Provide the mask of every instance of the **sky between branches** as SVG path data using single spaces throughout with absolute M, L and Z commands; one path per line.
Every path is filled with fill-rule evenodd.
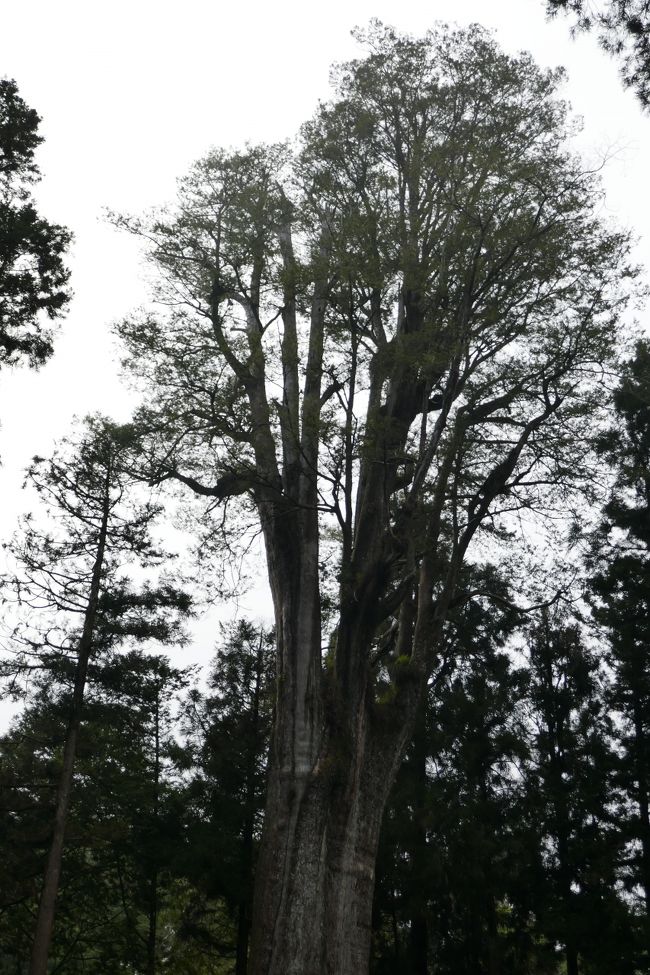
M 400 30 L 421 34 L 438 19 L 463 25 L 476 21 L 494 30 L 499 43 L 510 53 L 526 48 L 544 66 L 566 65 L 569 76 L 564 93 L 586 125 L 578 143 L 589 165 L 613 152 L 603 174 L 607 212 L 621 225 L 631 227 L 640 238 L 637 257 L 650 269 L 650 198 L 647 193 L 647 172 L 650 167 L 650 117 L 643 117 L 632 92 L 622 90 L 617 65 L 601 51 L 591 35 L 572 41 L 567 20 L 546 21 L 543 0 L 437 0 L 425 6 L 418 0 L 335 0 L 326 5 L 287 0 L 233 4 L 217 0 L 118 0 L 106 6 L 80 0 L 25 0 L 0 6 L 0 75 L 16 78 L 21 96 L 44 117 L 41 132 L 46 139 L 37 156 L 44 177 L 35 194 L 44 217 L 68 226 L 76 236 L 71 258 L 74 298 L 50 363 L 38 373 L 21 370 L 0 376 L 0 542 L 12 532 L 24 500 L 20 490 L 24 468 L 35 453 L 48 454 L 54 439 L 68 432 L 72 416 L 100 410 L 126 420 L 134 401 L 120 384 L 110 324 L 147 300 L 147 287 L 135 242 L 104 222 L 101 209 L 135 212 L 172 200 L 176 178 L 212 146 L 240 146 L 246 141 L 274 141 L 293 136 L 320 99 L 327 99 L 329 65 L 359 53 L 349 30 L 376 17 Z M 205 661 L 213 650 L 213 617 L 200 628 L 195 649 L 185 659 Z M 238 610 L 254 616 L 269 610 L 262 583 L 243 598 Z

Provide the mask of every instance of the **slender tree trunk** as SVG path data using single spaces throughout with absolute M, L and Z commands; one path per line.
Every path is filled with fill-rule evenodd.
M 239 905 L 237 921 L 236 956 L 235 967 L 235 975 L 246 975 L 248 966 L 248 949 L 250 930 L 250 902 L 248 898 L 244 898 Z
M 29 975 L 46 975 L 55 914 L 55 909 L 61 870 L 65 831 L 69 812 L 74 766 L 77 748 L 87 673 L 97 612 L 106 544 L 109 508 L 108 489 L 98 540 L 82 634 L 79 646 L 70 716 L 64 749 L 62 770 L 57 793 L 55 816 L 52 839 L 46 865 L 37 918 L 29 970 Z
M 400 963 L 401 959 L 401 946 L 397 914 L 397 906 L 395 893 L 395 889 L 391 885 L 391 914 L 393 945 L 393 957 L 396 965 Z
M 487 929 L 486 962 L 486 967 L 487 975 L 500 975 L 501 968 L 497 913 L 494 897 L 490 892 L 487 897 L 486 909 Z
M 650 802 L 648 776 L 647 748 L 646 737 L 642 713 L 642 706 L 638 689 L 633 688 L 635 762 L 638 785 L 639 828 L 639 836 L 641 844 L 641 878 L 644 894 L 645 916 L 645 949 L 650 959 Z
M 566 965 L 567 975 L 579 975 L 578 952 L 576 947 L 572 939 L 569 939 L 566 946 Z
M 260 630 L 259 642 L 257 652 L 254 689 L 252 707 L 252 720 L 250 750 L 248 757 L 246 792 L 245 802 L 246 808 L 243 831 L 241 868 L 244 885 L 244 894 L 238 909 L 235 975 L 247 975 L 249 939 L 250 935 L 252 906 L 254 829 L 256 799 L 255 786 L 255 772 L 260 743 L 260 698 L 263 675 L 263 650 L 264 632 Z
M 566 932 L 565 939 L 565 951 L 567 975 L 579 975 L 578 948 L 576 943 L 575 926 L 576 921 L 575 917 L 574 898 L 571 888 L 571 882 L 568 864 L 568 842 L 565 833 L 561 833 L 558 838 L 558 844 L 560 863 L 560 881 L 562 893 L 562 899 L 564 903 Z
M 427 777 L 426 770 L 426 708 L 423 700 L 419 713 L 414 734 L 412 759 L 414 777 L 413 840 L 409 851 L 412 871 L 410 899 L 411 907 L 409 942 L 410 962 L 410 975 L 428 975 L 428 927 L 426 909 L 426 893 L 416 873 L 426 861 L 428 852 L 425 826 Z
M 158 867 L 156 854 L 154 845 L 154 850 L 149 882 L 150 893 L 149 902 L 147 943 L 147 975 L 155 975 L 156 970 L 158 903 Z M 160 706 L 159 691 L 157 688 L 154 710 L 154 770 L 153 813 L 154 828 L 157 832 L 159 809 L 160 759 Z

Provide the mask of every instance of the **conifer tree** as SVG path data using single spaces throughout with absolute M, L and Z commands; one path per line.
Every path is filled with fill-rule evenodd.
M 650 104 L 650 0 L 606 0 L 594 3 L 590 0 L 546 0 L 547 9 L 552 15 L 564 10 L 575 15 L 577 27 L 582 30 L 596 29 L 603 48 L 621 60 L 621 72 L 625 85 L 633 89 L 645 110 Z
M 126 961 L 139 971 L 155 971 L 169 950 L 169 933 L 163 950 L 153 937 L 160 912 L 167 920 L 176 897 L 171 867 L 182 837 L 179 786 L 169 765 L 174 747 L 169 700 L 186 686 L 188 676 L 170 666 L 166 659 L 137 650 L 107 652 L 91 663 L 75 766 L 63 870 L 57 904 L 57 918 L 49 963 L 74 973 L 86 971 L 123 972 Z M 67 727 L 73 667 L 69 666 L 56 674 L 49 670 L 32 683 L 28 704 L 0 741 L 0 814 L 3 867 L 0 885 L 0 971 L 16 971 L 29 956 L 42 862 L 49 840 Z
M 131 492 L 125 462 L 133 445 L 131 431 L 98 419 L 90 419 L 75 443 L 66 442 L 48 461 L 36 457 L 27 475 L 27 481 L 35 490 L 50 517 L 43 528 L 30 516 L 25 519 L 23 531 L 9 548 L 17 564 L 15 576 L 6 581 L 6 592 L 12 592 L 19 608 L 24 610 L 24 624 L 18 625 L 12 637 L 18 648 L 15 658 L 4 663 L 11 681 L 34 668 L 60 667 L 74 660 L 74 675 L 50 848 L 45 867 L 30 966 L 30 975 L 45 975 L 52 933 L 70 799 L 89 665 L 94 656 L 126 639 L 172 641 L 179 638 L 178 615 L 189 611 L 189 597 L 175 586 L 165 582 L 136 588 L 123 567 L 130 562 L 145 569 L 159 563 L 164 555 L 154 544 L 150 531 L 159 509 L 148 500 L 140 502 Z
M 445 661 L 433 679 L 415 735 L 398 776 L 382 827 L 375 906 L 375 946 L 372 973 L 391 972 L 404 965 L 415 975 L 427 975 L 433 963 L 439 973 L 487 973 L 509 971 L 513 961 L 523 970 L 526 960 L 514 917 L 518 873 L 528 873 L 516 851 L 520 842 L 517 819 L 518 775 L 514 772 L 526 763 L 528 743 L 524 728 L 526 671 L 512 666 L 502 646 L 519 619 L 502 580 L 489 568 L 471 572 L 464 589 L 489 591 L 503 599 L 500 608 L 476 594 L 454 611 L 449 621 Z
M 66 228 L 50 223 L 39 215 L 31 198 L 30 188 L 40 176 L 34 160 L 35 150 L 43 140 L 38 133 L 40 117 L 21 99 L 15 81 L 0 78 L 0 367 L 26 361 L 33 366 L 41 365 L 52 353 L 52 333 L 46 322 L 59 318 L 71 298 L 67 287 L 69 272 L 63 262 L 71 237 Z
M 273 633 L 246 620 L 241 620 L 225 629 L 210 674 L 207 692 L 191 690 L 184 722 L 191 778 L 187 793 L 189 809 L 189 849 L 185 862 L 186 876 L 203 894 L 206 901 L 222 897 L 237 924 L 234 948 L 235 975 L 245 975 L 247 969 L 254 868 L 261 827 L 266 788 L 267 764 L 273 705 L 273 656 L 275 649 Z M 200 925 L 200 911 L 195 910 L 193 924 Z
M 627 845 L 625 879 L 631 898 L 640 890 L 645 965 L 650 964 L 650 713 L 650 347 L 646 341 L 638 343 L 634 358 L 626 364 L 614 401 L 618 422 L 601 440 L 602 451 L 616 471 L 616 484 L 594 542 L 592 583 L 595 617 L 605 628 L 610 648 L 609 661 L 613 675 L 611 701 L 618 718 L 616 726 L 620 754 L 618 781 L 625 800 L 620 809 Z
M 598 657 L 586 647 L 576 624 L 544 613 L 539 624 L 532 629 L 529 643 L 534 763 L 529 767 L 526 799 L 539 836 L 540 863 L 543 873 L 536 906 L 538 929 L 550 943 L 563 945 L 567 975 L 635 971 L 635 955 L 631 924 L 625 904 L 617 896 L 617 873 L 620 841 L 614 814 L 616 796 L 613 787 L 612 723 L 599 669 Z

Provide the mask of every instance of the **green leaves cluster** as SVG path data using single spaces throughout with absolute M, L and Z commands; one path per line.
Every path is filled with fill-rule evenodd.
M 52 354 L 52 329 L 47 323 L 61 317 L 70 299 L 68 285 L 69 273 L 64 263 L 64 258 L 72 236 L 65 228 L 49 222 L 39 215 L 31 198 L 30 186 L 40 177 L 34 159 L 35 150 L 42 140 L 38 133 L 40 118 L 34 110 L 29 108 L 20 96 L 15 81 L 0 78 L 0 366 L 12 365 L 25 361 L 32 366 L 39 366 Z

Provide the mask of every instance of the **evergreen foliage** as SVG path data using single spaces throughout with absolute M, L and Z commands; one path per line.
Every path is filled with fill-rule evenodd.
M 368 54 L 335 70 L 336 94 L 304 125 L 298 143 L 213 151 L 180 182 L 177 206 L 143 219 L 115 218 L 149 243 L 158 306 L 119 325 L 130 368 L 146 390 L 143 405 L 128 427 L 95 416 L 48 459 L 34 458 L 26 481 L 40 507 L 6 548 L 14 569 L 1 582 L 9 626 L 0 675 L 24 708 L 0 742 L 0 974 L 105 972 L 109 975 L 364 975 L 389 975 L 642 975 L 650 964 L 650 344 L 641 341 L 615 395 L 612 427 L 606 378 L 616 363 L 617 323 L 634 288 L 629 237 L 601 220 L 599 183 L 566 148 L 575 126 L 557 93 L 562 73 L 542 71 L 527 56 L 507 57 L 480 27 L 408 38 L 376 22 L 360 35 Z M 152 644 L 181 645 L 192 602 L 153 536 L 169 481 L 205 500 L 203 543 L 224 562 L 242 557 L 253 529 L 262 534 L 275 614 L 274 628 L 242 619 L 223 629 L 206 683 L 152 651 Z M 536 532 L 593 502 L 595 465 L 613 471 L 613 490 L 591 544 L 588 599 L 570 609 L 560 589 L 523 608 L 525 577 L 516 574 L 519 530 Z M 64 231 L 39 224 L 46 262 L 8 258 L 0 280 L 0 362 L 43 361 L 51 347 L 37 315 L 57 315 L 65 304 Z M 9 81 L 0 86 L 0 205 L 29 216 L 38 120 Z M 626 30 L 641 37 L 627 3 Z
M 643 107 L 647 109 L 650 104 L 650 3 L 646 0 L 606 0 L 594 3 L 589 0 L 546 0 L 548 13 L 555 14 L 560 11 L 569 11 L 575 15 L 577 27 L 582 30 L 596 29 L 601 43 L 605 49 L 621 60 L 621 72 L 625 85 L 633 89 Z
M 25 361 L 32 366 L 39 366 L 52 354 L 52 330 L 47 323 L 60 317 L 71 298 L 67 287 L 69 275 L 63 259 L 72 237 L 65 228 L 49 222 L 38 214 L 29 189 L 39 177 L 34 158 L 36 148 L 43 141 L 38 132 L 40 119 L 36 112 L 29 108 L 19 94 L 15 81 L 0 78 L 0 366 L 12 365 Z

